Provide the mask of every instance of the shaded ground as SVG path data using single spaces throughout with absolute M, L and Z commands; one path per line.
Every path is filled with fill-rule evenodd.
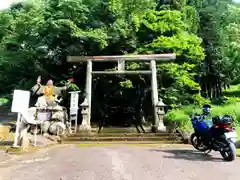
M 0 106 L 0 124 L 4 123 L 5 122 L 12 121 L 17 119 L 17 113 L 11 113 L 11 107 L 8 105 L 2 105 L 4 106 Z
M 239 169 L 240 161 L 238 160 L 231 162 L 223 162 L 221 157 L 216 153 L 212 153 L 214 156 L 206 156 L 193 150 L 188 148 L 183 149 L 169 148 L 145 147 L 125 146 L 127 145 L 110 146 L 78 147 L 73 145 L 63 148 L 56 148 L 30 155 L 9 164 L 4 164 L 5 168 L 0 168 L 0 180 L 54 180 L 52 179 L 61 180 L 115 180 L 171 180 L 194 180 L 215 179 L 222 180 L 239 179 Z
M 8 106 L 0 106 L 0 148 L 1 150 L 2 146 L 7 145 L 11 142 L 8 141 L 12 141 L 14 136 L 12 132 L 14 132 L 15 125 L 14 120 L 15 122 L 17 118 L 17 114 L 15 113 L 11 113 L 10 111 L 10 107 Z

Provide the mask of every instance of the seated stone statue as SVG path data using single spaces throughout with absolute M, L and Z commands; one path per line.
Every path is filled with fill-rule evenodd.
M 67 87 L 71 82 L 69 81 L 67 85 L 63 87 L 57 87 L 53 85 L 53 81 L 52 80 L 48 80 L 47 84 L 44 86 L 40 84 L 41 78 L 40 80 L 40 76 L 37 80 L 37 84 L 36 85 L 32 87 L 31 91 L 35 94 L 40 96 L 37 100 L 35 107 L 33 107 L 29 108 L 29 113 L 28 117 L 35 118 L 36 120 L 40 120 L 44 122 L 42 123 L 41 127 L 41 131 L 44 133 L 50 133 L 55 135 L 60 134 L 64 134 L 65 130 L 70 130 L 71 129 L 67 129 L 70 125 L 68 119 L 67 111 L 66 108 L 58 105 L 59 101 L 58 98 Z M 33 117 L 33 113 L 34 111 L 34 115 Z
M 30 127 L 30 131 L 35 131 L 37 125 L 39 132 L 42 132 L 45 137 L 49 137 L 48 134 L 57 135 L 64 135 L 67 130 L 70 134 L 71 132 L 70 125 L 68 117 L 66 108 L 58 105 L 59 101 L 58 98 L 62 93 L 68 86 L 73 81 L 68 81 L 67 85 L 63 87 L 58 87 L 54 86 L 52 80 L 48 80 L 47 84 L 44 86 L 40 85 L 41 77 L 37 78 L 37 83 L 31 90 L 33 94 L 40 95 L 34 107 L 30 107 L 26 113 L 24 111 L 21 115 L 21 123 L 19 129 L 19 134 L 20 134 L 18 138 L 20 143 L 24 140 L 23 136 L 27 138 L 27 133 Z
M 53 81 L 52 80 L 48 80 L 47 84 L 44 86 L 40 84 L 41 78 L 40 80 L 40 76 L 37 80 L 37 84 L 33 87 L 32 88 L 31 90 L 34 94 L 39 95 L 40 95 L 35 106 L 38 107 L 44 108 L 57 106 L 59 100 L 56 98 L 61 95 L 63 91 L 67 89 L 67 86 L 61 87 L 57 87 L 53 85 Z

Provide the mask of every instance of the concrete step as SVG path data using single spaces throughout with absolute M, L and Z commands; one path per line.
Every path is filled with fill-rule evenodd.
M 104 133 L 100 134 L 92 133 L 88 134 L 78 133 L 74 135 L 65 136 L 67 137 L 63 137 L 60 139 L 64 142 L 72 142 L 91 141 L 164 141 L 169 142 L 176 141 L 183 142 L 182 138 L 179 134 L 161 133 L 146 133 L 142 134 L 136 133 Z
M 126 142 L 130 142 L 132 141 L 141 142 L 141 143 L 146 141 L 151 142 L 162 142 L 175 143 L 173 142 L 185 143 L 180 139 L 150 139 L 146 138 L 142 139 L 136 138 L 114 138 L 94 139 L 86 138 L 82 138 L 80 139 L 62 139 L 61 142 L 64 143 L 71 143 L 69 144 L 74 143 L 72 144 L 77 143 L 90 141 L 95 142 L 102 142 L 100 141 L 105 142 L 105 141 L 112 142 L 119 142 L 117 141 Z
M 135 127 L 104 127 L 101 129 L 101 133 L 138 133 Z M 144 127 L 144 130 L 147 132 L 151 132 L 151 127 Z M 98 132 L 98 127 L 95 127 L 94 129 L 93 127 L 91 132 Z
M 89 141 L 61 141 L 61 144 L 69 144 L 86 145 L 92 144 L 94 145 L 98 144 L 102 145 L 107 144 L 105 145 L 114 144 L 140 144 L 142 145 L 147 144 L 145 145 L 154 144 L 183 144 L 183 142 L 181 141 L 162 141 L 164 140 L 160 141 L 146 141 L 148 140 L 142 141 L 133 141 L 135 140 L 129 141 L 124 140 L 110 141 L 105 140 L 101 141 L 99 141 L 93 140 L 95 141 L 91 141 L 87 140 Z
M 71 137 L 62 138 L 62 140 L 73 141 L 79 141 L 96 140 L 100 141 L 105 140 L 109 141 L 108 140 L 112 141 L 116 140 L 136 140 L 140 141 L 145 140 L 157 141 L 162 140 L 180 140 L 183 138 L 179 137 L 169 136 L 157 137 L 151 136 L 153 137 L 145 136 L 119 136 L 103 137 L 91 136 L 74 137 L 75 136 Z
M 146 136 L 149 137 L 157 137 L 172 136 L 177 137 L 175 136 L 179 136 L 181 135 L 174 133 L 176 134 L 172 133 L 150 133 L 148 132 L 144 133 L 128 132 L 120 133 L 122 132 L 110 132 L 100 133 L 93 132 L 89 133 L 81 133 L 71 134 L 67 136 L 70 137 L 80 137 L 84 136 L 93 137 L 109 137 L 118 136 L 123 137 L 121 136 L 125 137 L 128 136 L 128 137 L 132 136 L 137 137 L 135 136 L 140 137 Z

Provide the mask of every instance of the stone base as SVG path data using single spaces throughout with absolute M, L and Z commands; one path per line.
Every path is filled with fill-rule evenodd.
M 160 123 L 157 128 L 157 131 L 160 132 L 167 132 L 167 130 L 166 125 L 165 127 L 163 123 Z
M 166 125 L 165 127 L 163 123 L 159 123 L 159 125 L 152 125 L 152 131 L 153 133 L 162 132 L 167 132 L 167 130 Z
M 79 132 L 91 132 L 91 125 L 85 124 L 83 124 L 79 126 Z
M 154 133 L 156 133 L 158 130 L 158 126 L 156 125 L 152 125 L 151 131 Z

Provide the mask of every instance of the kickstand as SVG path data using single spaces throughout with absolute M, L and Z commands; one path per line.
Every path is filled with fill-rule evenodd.
M 205 152 L 204 151 L 204 155 L 208 155 L 211 151 L 211 149 Z

